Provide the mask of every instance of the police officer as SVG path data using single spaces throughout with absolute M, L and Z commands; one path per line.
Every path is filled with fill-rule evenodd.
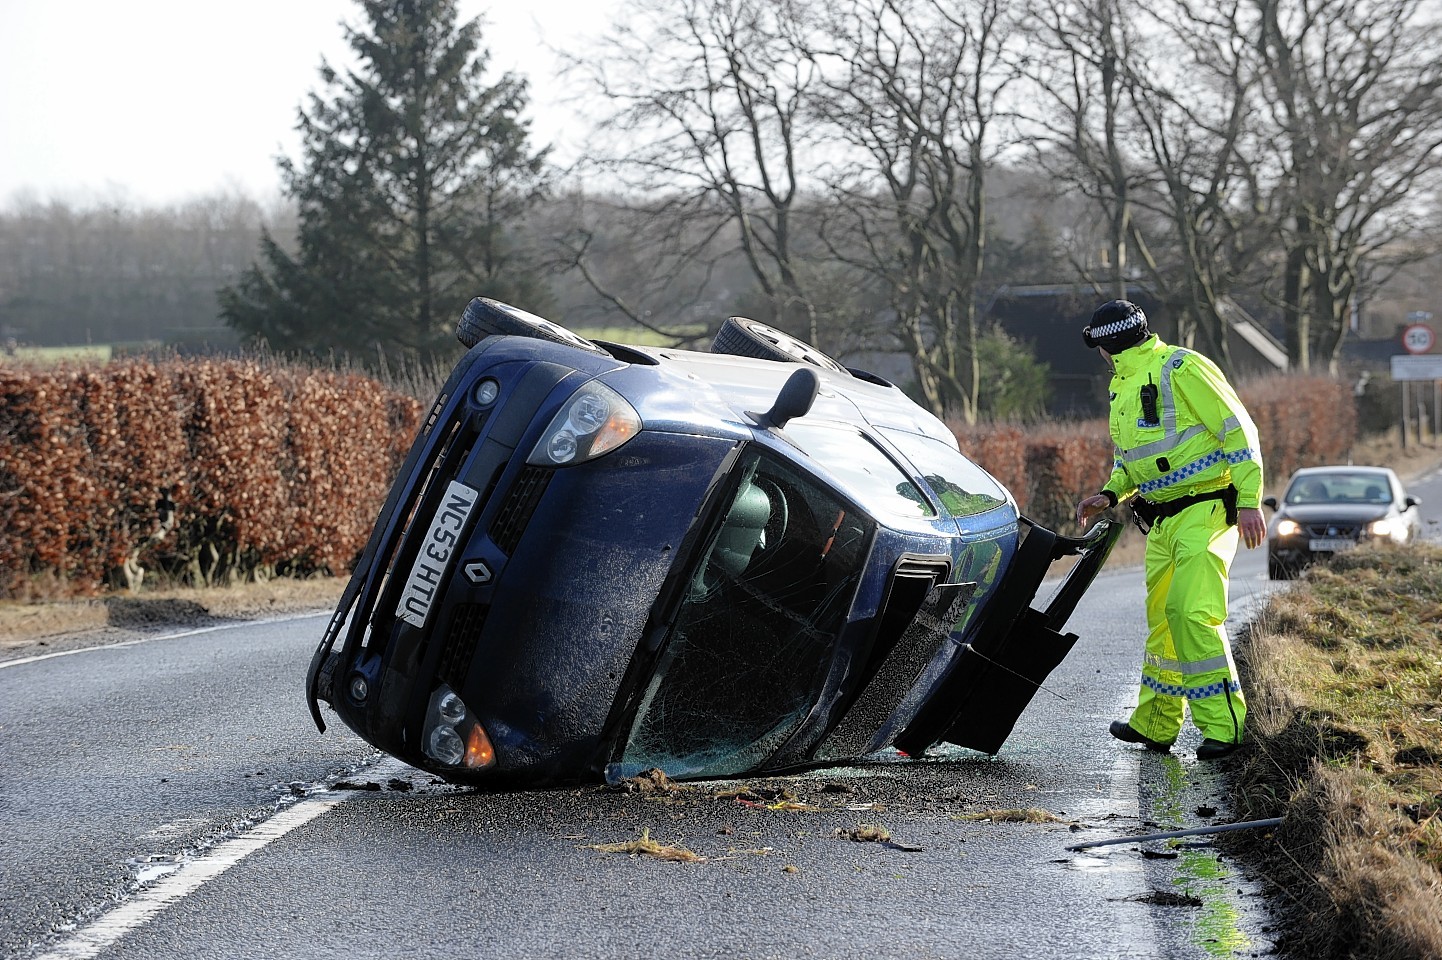
M 1114 469 L 1101 491 L 1078 502 L 1077 519 L 1084 529 L 1096 515 L 1122 501 L 1129 502 L 1147 536 L 1145 555 L 1148 633 L 1138 704 L 1128 721 L 1112 721 L 1110 735 L 1161 752 L 1168 751 L 1182 729 L 1184 702 L 1204 738 L 1196 753 L 1199 759 L 1217 759 L 1231 753 L 1242 743 L 1246 709 L 1225 630 L 1229 570 L 1239 539 L 1250 549 L 1263 543 L 1266 526 L 1259 504 L 1264 479 L 1257 429 L 1230 384 L 1212 361 L 1192 351 L 1168 345 L 1150 332 L 1144 311 L 1127 300 L 1112 300 L 1097 308 L 1082 335 L 1086 346 L 1097 349 L 1114 371 L 1110 386 L 1110 431 L 1115 447 Z

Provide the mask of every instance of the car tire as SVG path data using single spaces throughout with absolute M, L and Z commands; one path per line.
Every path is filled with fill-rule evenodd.
M 456 337 L 468 349 L 490 336 L 520 336 L 560 343 L 597 353 L 605 352 L 600 346 L 560 325 L 496 300 L 477 297 L 469 302 L 457 324 Z
M 1283 562 L 1279 559 L 1273 556 L 1268 556 L 1268 577 L 1272 580 L 1289 580 L 1294 578 L 1294 572 L 1291 566 Z
M 713 339 L 710 352 L 783 362 L 802 362 L 850 376 L 844 365 L 807 343 L 772 327 L 744 317 L 730 317 L 723 324 Z

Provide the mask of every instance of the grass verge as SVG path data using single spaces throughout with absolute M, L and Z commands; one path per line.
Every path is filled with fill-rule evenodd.
M 1314 567 L 1292 589 L 1276 595 L 1238 643 L 1238 660 L 1248 688 L 1250 749 L 1231 763 L 1232 798 L 1239 820 L 1284 816 L 1282 827 L 1262 839 L 1240 833 L 1227 844 L 1263 874 L 1286 920 L 1282 948 L 1290 955 L 1316 959 L 1442 957 L 1442 547 L 1418 545 L 1406 548 L 1363 547 L 1336 557 L 1327 567 Z

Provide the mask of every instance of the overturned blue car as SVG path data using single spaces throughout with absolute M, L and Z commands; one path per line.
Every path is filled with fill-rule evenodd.
M 778 773 L 857 760 L 890 746 L 918 756 L 941 740 L 995 754 L 1039 685 L 1076 643 L 1064 624 L 1112 548 L 1120 528 L 1104 521 L 1082 538 L 1063 537 L 1020 516 L 1013 496 L 959 451 L 951 431 L 889 382 L 836 361 L 784 333 L 741 317 L 725 321 L 708 352 L 594 342 L 506 304 L 476 298 L 459 321 L 458 336 L 468 347 L 428 414 L 311 663 L 306 687 L 312 715 L 324 731 L 321 701 L 363 739 L 403 761 L 457 783 L 500 788 L 618 781 L 654 767 L 677 779 Z M 1054 562 L 1076 557 L 1043 610 L 1032 605 Z

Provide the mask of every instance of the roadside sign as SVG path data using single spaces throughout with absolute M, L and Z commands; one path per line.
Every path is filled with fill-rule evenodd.
M 1393 380 L 1442 380 L 1442 354 L 1435 355 L 1395 355 L 1391 357 L 1391 374 Z
M 1431 327 L 1423 323 L 1413 323 L 1405 328 L 1402 334 L 1402 344 L 1409 354 L 1425 354 L 1430 352 L 1435 342 L 1435 335 Z

